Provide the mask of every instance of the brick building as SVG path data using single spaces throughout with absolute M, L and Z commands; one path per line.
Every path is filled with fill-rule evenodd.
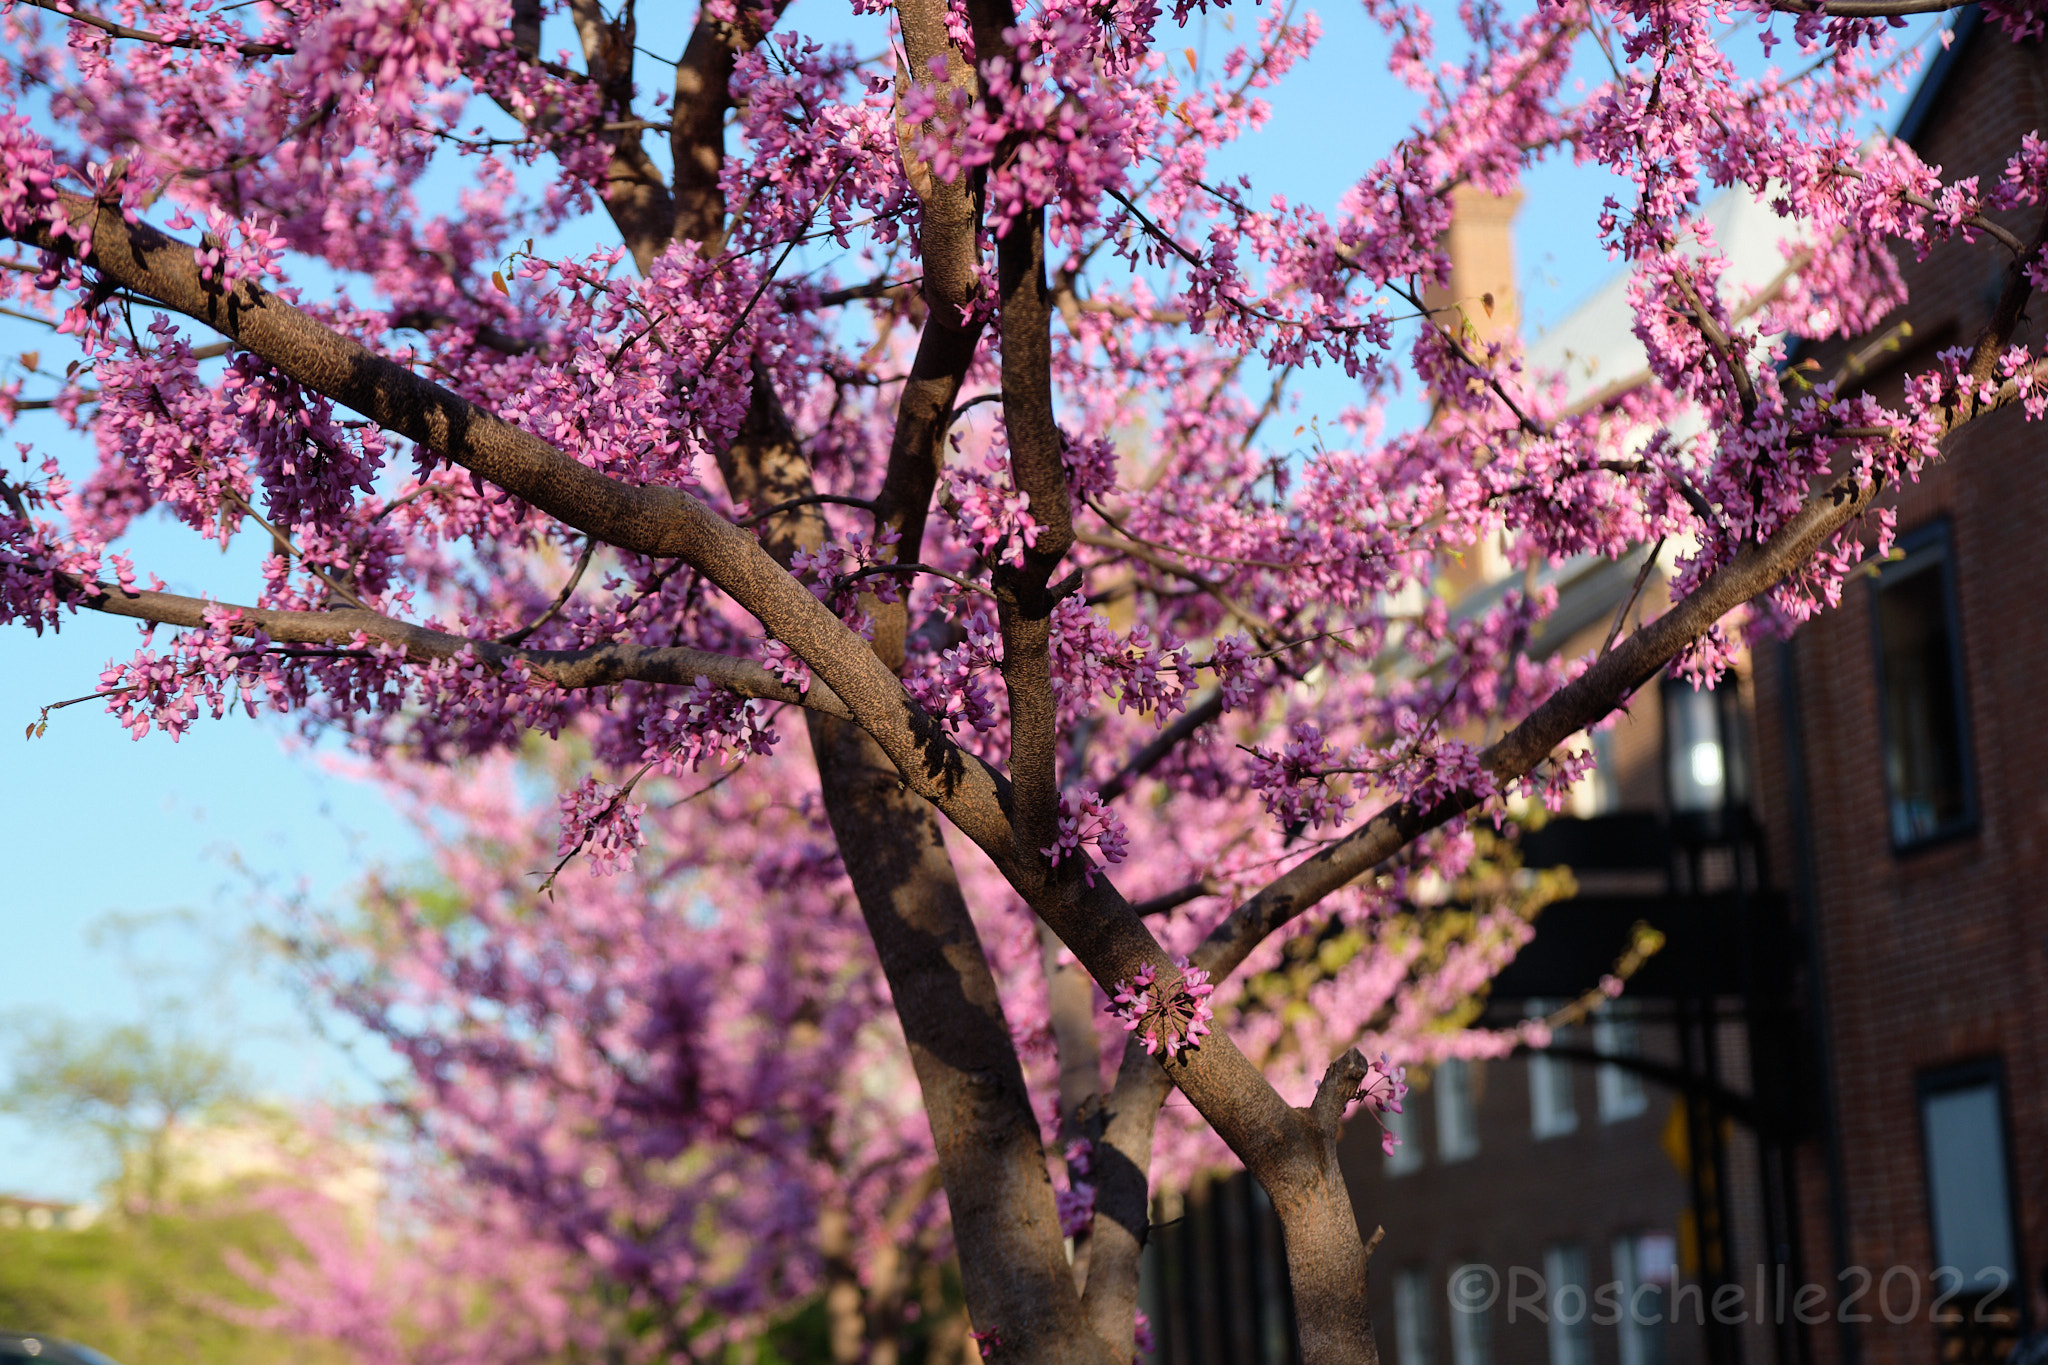
M 1395 1157 L 1382 1158 L 1371 1131 L 1348 1134 L 1347 1182 L 1362 1221 L 1388 1230 L 1374 1260 L 1373 1305 L 1384 1349 L 1398 1365 L 1686 1365 L 1773 1359 L 1777 1326 L 1725 1306 L 1756 1301 L 1755 1267 L 1771 1282 L 1794 1269 L 1792 1165 L 1797 1137 L 1778 1116 L 1796 1108 L 1795 1081 L 1769 1044 L 1788 1029 L 1798 983 L 1789 972 L 1787 900 L 1772 890 L 1750 801 L 1747 703 L 1740 680 L 1719 693 L 1695 693 L 1686 683 L 1647 689 L 1599 743 L 1601 768 L 1569 816 L 1523 838 L 1530 864 L 1571 866 L 1579 894 L 1542 912 L 1535 939 L 1493 984 L 1487 1022 L 1503 1026 L 1587 992 L 1629 946 L 1635 924 L 1660 930 L 1666 946 L 1631 979 L 1626 996 L 1558 1035 L 1548 1050 L 1486 1063 L 1444 1065 L 1415 1090 Z M 1558 617 L 1591 616 L 1598 624 L 1556 635 L 1573 652 L 1595 647 L 1635 577 L 1630 566 L 1587 566 L 1561 590 Z
M 1760 811 L 1768 827 L 1771 876 L 1792 893 L 1811 974 L 1807 1040 L 1815 1078 L 1812 1135 L 1798 1151 L 1799 1223 L 1812 1279 L 1853 1292 L 1870 1276 L 1866 1323 L 1831 1321 L 1811 1329 L 1813 1358 L 1850 1363 L 1998 1358 L 2018 1317 L 2038 1327 L 2048 1303 L 2028 1293 L 2048 1262 L 2048 951 L 2048 739 L 2034 712 L 2048 692 L 2048 564 L 2037 551 L 2048 503 L 2043 429 L 2013 410 L 1959 432 L 1943 464 L 1895 495 L 1902 557 L 1855 581 L 1840 607 L 1755 661 Z M 1996 176 L 2025 133 L 2048 127 L 2048 48 L 2012 44 L 1970 9 L 1898 130 L 1947 179 Z M 2010 254 L 1983 239 L 1902 262 L 1913 304 L 1886 325 L 1910 324 L 1910 337 L 1865 382 L 1885 396 L 1944 347 L 1968 344 L 1991 312 Z M 1824 374 L 1847 358 L 1839 346 L 1814 352 Z M 1927 1300 L 1947 1292 L 1946 1324 L 1932 1322 Z M 1920 1286 L 1918 1311 L 1905 1318 L 1908 1282 Z M 2031 332 L 2038 337 L 2045 306 L 2036 298 Z M 2024 240 L 2039 224 L 2010 222 Z M 1888 1274 L 1895 1297 L 1877 1301 Z
M 1898 558 L 1853 581 L 1840 608 L 1751 659 L 1717 695 L 1648 688 L 1600 743 L 1600 771 L 1575 813 L 1524 841 L 1530 862 L 1571 865 L 1581 894 L 1544 912 L 1535 940 L 1496 983 L 1488 1014 L 1501 1024 L 1586 989 L 1644 920 L 1669 938 L 1620 1003 L 1538 1056 L 1443 1068 L 1412 1096 L 1407 1145 L 1391 1163 L 1363 1131 L 1348 1137 L 1347 1177 L 1364 1225 L 1385 1225 L 1371 1289 L 1383 1356 L 1397 1365 L 1860 1365 L 2001 1360 L 2015 1332 L 2048 1324 L 2048 1293 L 2029 1293 L 2048 1265 L 2048 909 L 2048 733 L 2030 705 L 2048 692 L 2048 560 L 2034 548 L 2048 519 L 2048 438 L 2013 409 L 1969 428 L 1921 482 L 1889 495 L 1901 533 Z M 1147 1274 L 1147 1304 L 1172 1362 L 1282 1362 L 1293 1356 L 1276 1224 L 1242 1176 L 1170 1200 Z M 1966 9 L 1896 129 L 1948 178 L 1996 175 L 2025 132 L 2048 126 L 2048 48 L 2012 44 Z M 1914 303 L 1855 348 L 1859 381 L 1885 396 L 1945 347 L 1967 344 L 1990 311 L 2009 255 L 1983 240 L 1902 262 Z M 1619 281 L 1533 349 L 1592 389 L 1628 367 Z M 1638 565 L 1562 565 L 1550 648 L 1596 645 Z M 1500 289 L 1510 206 L 1461 205 L 1472 266 L 1445 299 Z M 1776 272 L 1772 224 L 1727 200 L 1716 233 L 1749 285 Z M 1851 362 L 1851 347 L 1825 346 L 1800 358 L 1825 376 Z M 1461 1288 L 1485 1311 L 1457 1311 Z

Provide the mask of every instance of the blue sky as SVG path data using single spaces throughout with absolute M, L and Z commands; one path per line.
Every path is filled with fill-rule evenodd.
M 137 648 L 133 625 L 85 614 L 40 640 L 16 627 L 0 632 L 7 667 L 0 670 L 0 831 L 5 831 L 9 892 L 0 909 L 0 1010 L 111 1022 L 142 1016 L 164 990 L 192 998 L 196 1019 L 232 1043 L 258 1086 L 279 1096 L 366 1096 L 383 1063 L 372 1050 L 351 1059 L 309 1027 L 299 1001 L 276 967 L 223 951 L 263 917 L 274 896 L 301 890 L 317 903 L 341 904 L 368 867 L 414 860 L 422 850 L 411 830 L 370 790 L 334 774 L 277 719 L 201 722 L 175 745 L 159 734 L 136 744 L 91 702 L 54 714 L 46 737 L 28 743 L 17 737 L 45 704 L 90 692 L 104 664 Z M 1384 72 L 1385 41 L 1354 4 L 1321 6 L 1326 35 L 1320 54 L 1272 93 L 1273 123 L 1228 154 L 1223 172 L 1251 171 L 1260 194 L 1280 193 L 1327 208 L 1406 126 L 1417 99 Z M 1556 321 L 1611 271 L 1591 224 L 1605 186 L 1596 175 L 1562 163 L 1532 173 L 1517 235 L 1525 317 L 1537 329 Z M 129 538 L 139 573 L 160 573 L 175 590 L 247 600 L 262 550 L 246 536 L 225 553 L 153 518 Z M 0 1191 L 82 1200 L 104 1173 L 72 1141 L 0 1118 Z M 786 23 L 876 53 L 886 42 L 879 18 L 852 16 L 843 0 L 797 0 Z M 53 421 L 24 420 L 8 439 L 31 439 L 78 471 L 87 453 Z M 1308 409 L 1329 414 L 1355 397 L 1340 374 L 1311 374 L 1302 390 Z M 0 358 L 31 350 L 58 353 L 47 332 L 0 318 Z M 123 952 L 94 928 L 111 914 L 160 917 Z M 644 20 L 639 43 L 651 51 L 680 51 L 684 34 Z M 1212 58 L 1237 39 L 1214 30 L 1188 39 Z M 666 70 L 649 66 L 642 84 L 665 82 Z M 12 1040 L 0 1034 L 0 1070 Z

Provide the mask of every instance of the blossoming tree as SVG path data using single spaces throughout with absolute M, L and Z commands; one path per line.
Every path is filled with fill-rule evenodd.
M 1293 203 L 1212 168 L 1320 35 L 1309 13 L 1255 5 L 1250 39 L 1209 70 L 1179 62 L 1171 34 L 1221 2 L 857 0 L 889 54 L 879 63 L 807 40 L 781 6 L 706 0 L 676 62 L 642 56 L 631 1 L 396 3 L 12 0 L 1 11 L 0 218 L 10 310 L 46 320 L 82 352 L 61 377 L 26 359 L 0 405 L 52 407 L 98 448 L 81 480 L 27 449 L 0 502 L 0 617 L 39 631 L 90 610 L 175 629 L 103 674 L 99 692 L 138 736 L 243 705 L 345 733 L 397 783 L 453 773 L 478 821 L 532 822 L 479 791 L 529 732 L 573 741 L 547 890 L 570 908 L 552 938 L 518 928 L 536 886 L 453 877 L 480 910 L 468 938 L 416 934 L 404 967 L 420 1000 L 520 998 L 525 1081 L 471 1097 L 453 1081 L 503 1060 L 425 1045 L 416 1060 L 470 1158 L 572 1234 L 744 1298 L 811 1277 L 779 1231 L 837 1211 L 842 1245 L 889 1241 L 891 1164 L 929 1150 L 982 1350 L 1034 1362 L 1129 1359 L 1154 1138 L 1173 1088 L 1272 1197 L 1308 1361 L 1371 1361 L 1367 1253 L 1335 1156 L 1346 1109 L 1397 1104 L 1400 1081 L 1349 1044 L 1412 1041 L 1503 954 L 1508 929 L 1424 954 L 1397 933 L 1401 907 L 1471 870 L 1473 813 L 1559 795 L 1586 761 L 1569 743 L 1667 666 L 1714 677 L 1744 629 L 1787 627 L 1835 600 L 1888 484 L 1914 473 L 1955 429 L 2006 405 L 2045 406 L 2021 313 L 2043 269 L 2030 217 L 2048 177 L 2048 147 L 2028 136 L 1995 184 L 1946 180 L 1901 143 L 1860 133 L 1902 68 L 1891 29 L 1950 0 L 1467 3 L 1443 48 L 1423 7 L 1370 0 L 1424 113 L 1333 207 Z M 1569 153 L 1621 179 L 1591 227 L 1635 268 L 1632 298 L 1649 368 L 1577 403 L 1452 307 L 1425 308 L 1455 187 L 1508 191 L 1532 159 Z M 2002 242 L 2012 266 L 1986 332 L 1915 374 L 1891 405 L 1781 367 L 1794 341 L 1866 331 L 1902 299 L 1891 252 L 1961 235 Z M 1535 662 L 1527 641 L 1550 601 L 1533 588 L 1454 613 L 1436 566 L 1485 539 L 1521 566 L 1682 544 L 1668 610 L 1583 657 Z M 662 1096 L 637 1157 L 707 1174 L 690 1216 L 732 1220 L 739 1241 L 709 1259 L 660 1245 L 675 1204 L 602 1204 L 534 1110 L 581 1089 L 630 1145 L 634 1096 Z M 265 537 L 263 583 L 176 596 L 117 549 L 132 520 L 156 509 L 204 538 Z M 1701 193 L 1734 183 L 1774 203 L 1797 254 L 1762 295 L 1727 299 Z M 1364 396 L 1329 440 L 1290 454 L 1267 428 L 1302 366 L 1340 366 Z M 906 1045 L 923 1121 L 861 1100 L 885 1004 Z M 1384 437 L 1374 404 L 1405 373 L 1434 396 L 1427 426 Z M 601 213 L 614 248 L 550 256 L 549 233 Z M 1793 71 L 1738 65 L 1742 43 L 1795 50 Z M 642 892 L 617 905 L 596 876 L 632 863 Z M 426 176 L 452 162 L 467 184 L 439 209 Z M 2012 34 L 2040 29 L 2028 5 L 1985 5 Z M 550 21 L 573 28 L 580 53 L 543 51 Z M 1056 1191 L 1047 1129 L 1075 1145 Z M 683 934 L 658 972 L 632 948 Z M 871 951 L 881 983 L 847 982 Z
M 616 876 L 566 867 L 552 897 L 536 899 L 532 874 L 558 859 L 554 821 L 534 819 L 515 761 L 500 755 L 459 770 L 385 757 L 381 774 L 436 845 L 431 877 L 375 880 L 361 917 L 308 916 L 300 939 L 325 993 L 411 1064 L 397 1105 L 474 1193 L 437 1202 L 425 1218 L 440 1231 L 466 1223 L 471 1207 L 497 1211 L 497 1225 L 451 1243 L 535 1267 L 553 1264 L 506 1230 L 504 1210 L 524 1210 L 527 1238 L 574 1250 L 578 1269 L 639 1311 L 630 1349 L 707 1351 L 722 1341 L 790 1330 L 793 1305 L 809 1305 L 837 1360 L 894 1360 L 916 1336 L 935 1348 L 964 1339 L 940 1270 L 951 1249 L 929 1128 L 841 861 L 811 797 L 794 799 L 765 763 L 685 782 L 672 802 L 654 777 L 639 856 Z M 1445 1028 L 1528 931 L 1527 914 L 1550 893 L 1543 880 L 1518 888 L 1506 860 L 1481 853 L 1435 911 L 1385 908 L 1335 916 L 1216 997 L 1235 1034 L 1284 1090 L 1312 1091 L 1305 1064 L 1351 1044 L 1370 1019 L 1369 1044 L 1406 1055 L 1502 1050 L 1513 1038 Z M 1052 970 L 1031 915 L 984 859 L 962 848 L 958 862 L 1022 1064 L 1059 1166 L 1055 1210 L 1083 1265 L 1093 1256 L 1104 1045 L 1125 1035 L 1072 966 Z M 378 1335 L 386 1302 L 352 1292 L 366 1277 L 407 1284 L 404 1269 L 347 1266 L 380 1248 L 326 1235 L 310 1240 L 338 1293 L 309 1271 L 289 1279 L 296 1320 L 345 1341 Z M 1263 817 L 1207 802 L 1202 838 L 1182 847 L 1164 821 L 1148 830 L 1166 877 L 1230 862 L 1215 845 L 1257 840 Z M 1176 1185 L 1229 1159 L 1205 1124 L 1177 1108 L 1154 1138 L 1150 1176 Z M 1171 908 L 1161 930 L 1169 940 L 1196 941 L 1202 921 Z M 477 1339 L 477 1361 L 523 1357 L 515 1340 Z M 1150 986 L 1145 969 L 1118 996 Z

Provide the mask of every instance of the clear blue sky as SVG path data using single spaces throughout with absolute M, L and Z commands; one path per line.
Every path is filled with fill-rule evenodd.
M 215 946 L 260 921 L 274 895 L 301 888 L 314 902 L 340 904 L 367 868 L 419 857 L 418 840 L 373 791 L 330 773 L 277 720 L 201 722 L 176 745 L 158 734 L 136 744 L 91 702 L 56 714 L 45 738 L 27 744 L 19 736 L 43 704 L 91 692 L 102 666 L 138 646 L 133 626 L 85 613 L 42 640 L 16 627 L 0 632 L 0 774 L 0 826 L 9 885 L 0 913 L 1 1011 L 50 1012 L 103 1022 L 140 1017 L 150 987 L 205 994 L 206 1014 L 265 1090 L 285 1096 L 367 1095 L 379 1058 L 351 1062 L 309 1028 L 294 995 L 276 972 L 246 961 L 230 968 L 221 987 L 202 986 L 203 968 L 219 961 Z M 1385 40 L 1352 4 L 1322 6 L 1326 34 L 1320 55 L 1270 95 L 1276 112 L 1270 127 L 1230 152 L 1222 172 L 1251 171 L 1261 195 L 1278 192 L 1327 208 L 1406 126 L 1417 100 L 1384 72 Z M 1562 163 L 1532 173 L 1518 233 L 1525 319 L 1537 330 L 1558 320 L 1612 268 L 1595 244 L 1592 218 L 1605 187 L 1595 176 Z M 128 546 L 142 575 L 161 574 L 174 590 L 247 600 L 262 550 L 245 537 L 227 555 L 154 517 L 139 525 Z M 0 1118 L 0 1191 L 85 1199 L 103 1172 L 70 1141 Z M 844 0 L 797 0 L 786 23 L 878 53 L 886 43 L 880 19 L 851 17 Z M 142 937 L 127 957 L 90 931 L 111 912 L 132 915 L 189 911 Z M 30 439 L 82 472 L 88 454 L 55 423 L 23 421 L 9 439 Z M 1310 375 L 1302 390 L 1309 409 L 1329 414 L 1354 398 L 1347 380 L 1331 372 Z M 31 350 L 62 355 L 47 332 L 0 318 L 0 357 Z M 680 52 L 683 34 L 644 20 L 639 43 L 651 51 Z M 1236 38 L 1213 30 L 1187 38 L 1213 60 Z M 1246 29 L 1259 11 L 1241 3 L 1237 22 Z M 666 72 L 652 67 L 641 78 L 652 88 Z

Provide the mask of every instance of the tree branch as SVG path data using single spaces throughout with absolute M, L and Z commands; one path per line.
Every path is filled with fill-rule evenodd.
M 875 280 L 864 284 L 826 291 L 818 295 L 818 306 L 823 307 L 836 307 L 860 300 L 885 299 L 899 301 L 910 297 L 922 281 L 914 278 L 902 281 Z
M 606 125 L 614 148 L 599 195 L 643 276 L 671 240 L 675 230 L 675 212 L 668 185 L 642 143 L 640 123 L 633 118 L 633 60 L 636 26 L 632 4 L 622 5 L 616 17 L 607 17 L 597 0 L 572 0 L 568 7 L 584 51 L 587 73 L 602 92 L 613 122 Z
M 1771 8 L 1779 12 L 1798 14 L 1821 13 L 1837 18 L 1889 18 L 1935 13 L 1944 13 L 1963 8 L 1975 0 L 1824 0 L 1773 0 L 1769 0 Z
M 1732 338 L 1711 315 L 1690 282 L 1681 272 L 1674 279 L 1691 310 L 1691 320 L 1730 372 L 1745 419 L 1753 419 L 1757 408 L 1757 397 L 1752 376 L 1745 365 L 1736 354 Z
M 226 50 L 250 57 L 289 56 L 296 51 L 290 46 L 249 41 L 234 43 L 209 38 L 177 37 L 132 27 L 68 6 L 60 7 L 59 0 L 19 0 L 24 4 L 46 10 L 72 22 L 96 29 L 118 39 L 143 42 L 176 49 L 199 50 Z
M 1206 896 L 1220 894 L 1224 889 L 1224 885 L 1212 877 L 1206 876 L 1145 900 L 1133 903 L 1132 909 L 1143 918 L 1166 913 L 1193 900 Z
M 812 493 L 787 499 L 735 520 L 734 524 L 743 527 L 750 527 L 801 508 L 824 505 L 842 505 L 873 511 L 874 505 L 871 500 L 841 495 Z
M 1096 1193 L 1087 1281 L 1083 1293 L 1083 1311 L 1095 1335 L 1108 1343 L 1116 1360 L 1133 1359 L 1133 1331 L 1138 1304 L 1140 1259 L 1150 1231 L 1150 1167 L 1158 1112 L 1173 1087 L 1166 1073 L 1133 1037 L 1128 1040 L 1116 1083 L 1105 1107 L 1102 1133 L 1091 1156 Z
M 674 238 L 694 244 L 702 256 L 714 257 L 724 250 L 727 235 L 725 197 L 720 178 L 724 161 L 725 114 L 731 108 L 730 83 L 738 57 L 756 47 L 785 9 L 789 0 L 771 0 L 767 5 L 738 7 L 739 22 L 728 24 L 702 9 L 676 69 L 671 122 L 673 181 L 671 232 Z
M 830 689 L 815 682 L 803 693 L 754 662 L 693 648 L 611 644 L 576 650 L 539 650 L 432 630 L 367 610 L 296 611 L 244 606 L 162 592 L 126 590 L 114 584 L 71 582 L 75 604 L 108 615 L 181 628 L 204 628 L 208 612 L 235 613 L 231 629 L 240 636 L 262 632 L 275 642 L 348 646 L 360 635 L 374 642 L 400 646 L 411 663 L 437 663 L 467 655 L 494 671 L 522 664 L 532 676 L 568 690 L 601 687 L 627 682 L 688 686 L 700 677 L 743 696 L 779 702 L 843 718 L 850 713 Z
M 947 6 L 939 0 L 901 0 L 896 9 L 909 67 L 897 73 L 897 143 L 903 170 L 920 204 L 923 323 L 914 360 L 899 397 L 887 466 L 875 506 L 878 525 L 896 531 L 899 563 L 919 560 L 927 519 L 945 457 L 945 442 L 958 396 L 977 351 L 984 321 L 971 307 L 979 279 L 979 208 L 966 174 L 939 180 L 916 150 L 920 139 L 937 128 L 906 123 L 899 109 L 911 82 L 934 84 L 933 62 L 943 60 L 945 97 L 956 92 L 970 99 L 980 92 L 975 69 L 949 36 Z M 904 602 L 871 604 L 877 654 L 895 670 L 903 667 L 909 623 Z
M 308 571 L 337 596 L 355 608 L 367 611 L 372 610 L 356 593 L 336 580 L 318 565 L 310 561 L 302 550 L 281 530 L 257 512 L 250 503 L 230 487 L 222 486 L 221 493 L 271 537 L 274 545 L 281 553 L 297 559 Z
M 905 787 L 892 761 L 863 730 L 814 715 L 807 718 L 825 811 L 886 977 L 917 1075 L 957 1236 L 969 1306 L 981 1319 L 1004 1322 L 1011 1342 L 1055 1354 L 1072 1353 L 1079 1308 L 1066 1267 L 1039 1129 L 997 987 L 932 806 Z M 827 536 L 810 468 L 764 374 L 757 374 L 749 413 L 736 439 L 718 457 L 731 497 L 783 508 L 761 542 L 770 556 L 785 566 L 799 549 L 817 549 Z

